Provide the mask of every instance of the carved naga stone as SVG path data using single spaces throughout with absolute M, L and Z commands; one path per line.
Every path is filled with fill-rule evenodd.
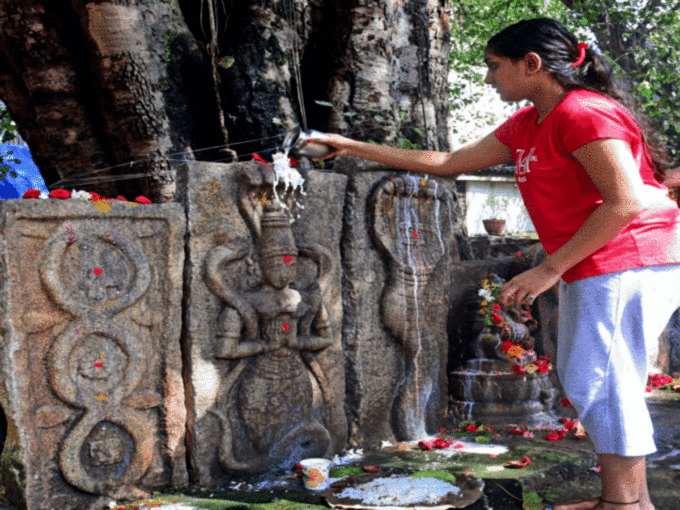
M 446 252 L 451 236 L 451 193 L 435 181 L 411 176 L 401 176 L 386 181 L 375 190 L 375 237 L 389 260 L 389 280 L 381 301 L 381 312 L 384 325 L 403 350 L 404 371 L 398 385 L 392 411 L 392 428 L 398 440 L 411 440 L 425 436 L 428 416 L 433 415 L 437 400 L 440 365 L 440 348 L 431 329 L 427 313 L 435 313 L 433 303 L 428 302 L 426 290 L 434 269 Z
M 325 374 L 315 356 L 331 344 L 322 293 L 333 269 L 331 256 L 323 246 L 315 244 L 297 244 L 291 228 L 291 203 L 282 203 L 271 185 L 263 184 L 252 168 L 243 171 L 240 206 L 254 238 L 254 245 L 231 249 L 224 245 L 214 247 L 206 257 L 204 279 L 210 290 L 224 303 L 215 328 L 215 358 L 231 363 L 228 375 L 222 380 L 218 402 L 209 410 L 220 422 L 222 433 L 219 449 L 219 464 L 229 473 L 252 473 L 290 469 L 303 458 L 331 455 L 331 438 L 325 424 L 330 390 Z M 224 275 L 225 269 L 244 258 L 248 259 L 252 281 L 242 287 L 227 284 Z M 296 287 L 301 259 L 310 259 L 319 273 L 303 279 L 312 283 L 303 288 Z

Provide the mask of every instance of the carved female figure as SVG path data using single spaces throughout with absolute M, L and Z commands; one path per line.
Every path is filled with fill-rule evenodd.
M 324 374 L 313 354 L 330 345 L 320 287 L 328 278 L 332 269 L 330 257 L 324 248 L 317 245 L 298 248 L 293 237 L 288 212 L 280 202 L 264 200 L 260 214 L 248 214 L 256 238 L 255 257 L 261 275 L 255 288 L 245 289 L 229 288 L 224 282 L 221 269 L 247 256 L 250 248 L 231 250 L 224 245 L 212 249 L 206 260 L 205 280 L 210 290 L 222 299 L 225 306 L 218 319 L 215 354 L 217 358 L 237 361 L 223 382 L 223 404 L 212 411 L 219 418 L 224 432 L 218 454 L 221 465 L 227 471 L 253 472 L 276 468 L 287 469 L 304 457 L 322 456 L 330 452 L 330 433 L 323 424 L 323 417 L 313 416 L 313 378 L 327 401 L 328 389 Z M 305 289 L 296 289 L 299 257 L 309 258 L 320 267 L 320 275 Z M 238 460 L 233 447 L 235 426 L 243 430 L 255 456 L 247 460 Z

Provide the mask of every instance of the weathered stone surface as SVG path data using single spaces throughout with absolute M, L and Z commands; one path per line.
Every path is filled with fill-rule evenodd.
M 454 182 L 442 179 L 427 182 L 349 159 L 342 162 L 350 174 L 346 206 L 343 242 L 344 306 L 343 344 L 345 351 L 351 445 L 377 448 L 382 440 L 413 439 L 420 434 L 436 432 L 446 411 L 446 362 L 448 349 L 447 322 L 451 264 L 459 258 L 454 237 L 460 227 Z M 361 172 L 353 172 L 355 165 L 363 165 Z
M 7 498 L 18 507 L 36 510 L 55 508 L 83 509 L 99 508 L 114 498 L 136 498 L 157 488 L 186 483 L 184 440 L 185 418 L 180 349 L 184 216 L 179 204 L 145 205 L 122 203 L 71 201 L 42 200 L 7 201 L 1 205 L 2 231 L 2 343 L 0 352 L 2 367 L 1 403 L 10 423 L 0 470 Z
M 291 469 L 301 458 L 327 456 L 340 452 L 346 446 L 347 426 L 344 410 L 345 381 L 340 330 L 342 319 L 340 251 L 341 220 L 346 176 L 308 171 L 305 195 L 298 197 L 304 208 L 291 226 L 285 209 L 280 208 L 272 193 L 271 176 L 262 165 L 254 162 L 227 165 L 196 162 L 187 166 L 182 188 L 189 218 L 188 265 L 186 276 L 185 356 L 188 376 L 189 456 L 197 484 L 207 485 L 219 484 L 238 475 Z

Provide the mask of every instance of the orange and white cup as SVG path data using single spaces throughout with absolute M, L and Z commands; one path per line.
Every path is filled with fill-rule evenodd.
M 325 483 L 329 480 L 329 472 L 331 461 L 323 458 L 312 458 L 303 460 L 299 463 L 302 473 L 305 487 L 311 490 L 320 490 L 325 487 Z

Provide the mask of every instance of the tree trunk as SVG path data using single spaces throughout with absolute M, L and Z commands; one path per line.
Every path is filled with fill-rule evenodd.
M 286 131 L 294 125 L 342 133 L 368 140 L 419 144 L 427 148 L 447 150 L 448 0 L 350 0 L 346 2 L 323 0 L 240 1 L 214 0 L 0 0 L 0 93 L 49 186 L 91 190 L 107 196 L 146 194 L 158 202 L 175 199 L 175 166 L 185 155 L 207 160 L 231 159 L 235 150 L 240 159 L 250 159 L 254 151 L 266 158 L 278 149 Z

